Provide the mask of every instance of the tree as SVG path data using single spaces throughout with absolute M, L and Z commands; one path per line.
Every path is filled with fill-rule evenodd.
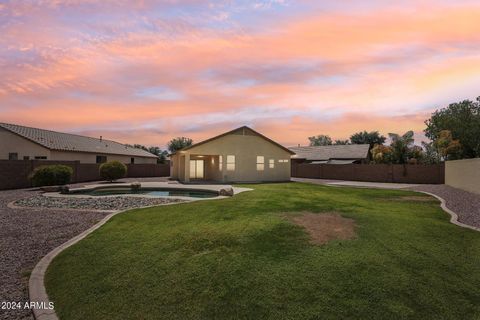
M 370 131 L 372 132 L 362 131 L 364 132 L 353 133 L 355 134 L 351 135 L 350 140 L 352 144 L 369 144 L 371 149 L 376 145 L 382 145 L 386 142 L 386 137 L 382 136 L 378 131 Z
M 388 146 L 385 146 L 381 144 L 376 144 L 372 149 L 371 151 L 373 162 L 378 164 L 380 163 L 384 163 L 388 164 L 393 162 L 393 151 L 392 147 Z
M 427 127 L 424 131 L 426 136 L 435 142 L 440 137 L 440 133 L 444 130 L 450 131 L 453 140 L 457 140 L 462 147 L 457 158 L 467 158 L 480 157 L 480 96 L 474 101 L 466 100 L 459 102 L 450 104 L 449 106 L 436 111 L 431 116 L 431 118 L 425 121 Z
M 169 141 L 167 145 L 168 150 L 172 153 L 189 146 L 192 145 L 193 141 L 192 139 L 184 137 L 178 137 Z
M 422 146 L 424 150 L 422 161 L 422 163 L 427 164 L 435 164 L 440 162 L 441 161 L 441 157 L 436 146 L 435 146 L 433 142 L 422 142 Z
M 420 146 L 415 145 L 408 149 L 407 154 L 408 163 L 411 164 L 417 164 L 423 162 L 424 156 L 424 152 L 422 147 Z
M 399 134 L 393 133 L 388 134 L 391 140 L 391 147 L 393 151 L 393 163 L 404 164 L 408 162 L 408 155 L 410 150 L 413 145 L 414 141 L 414 131 L 407 131 L 404 135 L 400 136 Z
M 158 156 L 157 163 L 164 163 L 166 162 L 166 158 L 168 155 L 168 151 L 164 150 L 162 150 L 158 147 L 156 146 L 152 146 L 147 148 L 146 146 L 139 144 L 129 145 L 131 144 L 126 144 L 126 146 L 133 148 L 141 149 L 151 153 Z
M 338 140 L 335 140 L 333 144 L 334 145 L 349 145 L 350 143 L 351 142 L 347 139 L 345 140 L 341 140 L 342 139 Z
M 166 150 L 162 150 L 158 147 L 154 146 L 148 148 L 148 151 L 153 154 L 158 156 L 157 163 L 165 163 L 168 155 L 168 151 Z
M 308 137 L 308 138 L 310 142 L 310 146 L 321 146 L 332 145 L 332 139 L 327 135 L 318 135 L 316 136 Z
M 432 143 L 436 148 L 441 156 L 445 160 L 453 160 L 461 158 L 462 148 L 461 143 L 457 140 L 453 139 L 451 132 L 448 130 L 442 130 L 439 134 L 438 138 Z

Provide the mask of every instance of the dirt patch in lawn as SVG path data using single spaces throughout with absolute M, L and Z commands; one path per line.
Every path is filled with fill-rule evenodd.
M 355 226 L 355 222 L 353 219 L 345 218 L 338 214 L 334 213 L 315 213 L 305 212 L 300 215 L 290 216 L 287 218 L 294 223 L 305 228 L 311 238 L 311 242 L 315 244 L 324 244 L 334 240 L 346 240 L 356 238 Z

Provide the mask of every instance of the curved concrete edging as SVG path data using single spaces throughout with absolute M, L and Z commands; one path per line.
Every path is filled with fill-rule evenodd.
M 434 197 L 440 201 L 441 202 L 440 207 L 451 216 L 450 222 L 458 226 L 480 232 L 480 228 L 465 224 L 458 221 L 458 216 L 455 212 L 451 210 L 446 206 L 446 202 L 444 199 L 437 195 L 429 192 L 423 191 L 419 191 L 415 190 L 413 191 L 418 192 L 426 194 Z
M 30 301 L 42 303 L 46 306 L 49 306 L 50 301 L 44 285 L 45 273 L 52 260 L 62 251 L 83 239 L 88 235 L 102 226 L 115 215 L 125 211 L 121 211 L 112 213 L 103 218 L 100 222 L 59 246 L 51 251 L 38 262 L 31 274 L 29 280 L 29 297 Z M 50 310 L 36 309 L 32 309 L 34 318 L 38 320 L 59 320 L 53 308 Z
M 105 217 L 95 225 L 76 236 L 52 250 L 37 263 L 30 276 L 28 287 L 30 301 L 42 303 L 44 306 L 48 306 L 50 302 L 44 283 L 46 270 L 55 257 L 64 250 L 78 242 L 102 226 L 117 214 L 133 210 L 160 206 L 164 206 L 189 203 L 190 202 L 174 202 L 159 205 L 155 205 L 136 208 L 132 208 L 111 213 Z M 54 310 L 32 309 L 34 318 L 38 320 L 59 320 Z
M 392 184 L 396 187 L 389 188 L 387 183 L 381 183 L 379 186 L 375 187 L 375 183 L 366 185 L 359 185 L 360 182 L 356 182 L 356 181 L 352 184 L 341 184 L 345 181 L 332 183 L 327 181 L 323 182 L 318 181 L 320 179 L 303 179 L 293 178 L 293 182 L 304 183 L 315 184 L 333 187 L 341 187 L 364 188 L 382 189 L 397 190 L 402 190 L 418 192 L 432 196 L 439 200 L 441 202 L 440 207 L 451 216 L 450 223 L 454 224 L 458 226 L 480 232 L 480 228 L 465 224 L 458 221 L 458 215 L 453 211 L 449 209 L 446 205 L 446 201 L 438 195 L 428 192 L 419 190 L 411 189 L 409 188 L 416 185 L 412 185 Z M 319 182 L 316 183 L 315 180 Z

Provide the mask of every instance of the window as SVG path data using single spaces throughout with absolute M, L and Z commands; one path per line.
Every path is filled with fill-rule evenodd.
M 18 160 L 18 153 L 9 153 L 9 160 Z
M 263 171 L 264 169 L 264 156 L 257 156 L 256 165 L 257 172 L 258 171 Z
M 220 154 L 219 159 L 219 171 L 223 171 L 223 158 Z
M 25 156 L 24 155 L 23 160 L 28 160 L 31 158 L 29 156 Z
M 45 160 L 48 158 L 45 156 L 35 156 L 34 158 L 37 160 Z
M 235 169 L 235 156 L 233 155 L 227 155 L 227 171 L 234 171 Z
M 275 165 L 274 164 L 274 159 L 269 159 L 269 168 L 272 169 L 273 169 Z
M 135 163 L 135 159 L 133 156 L 130 161 L 131 164 L 134 164 Z
M 277 161 L 280 163 L 287 163 L 290 161 L 287 159 L 281 159 Z
M 96 163 L 103 163 L 107 162 L 107 157 L 105 156 L 96 156 Z

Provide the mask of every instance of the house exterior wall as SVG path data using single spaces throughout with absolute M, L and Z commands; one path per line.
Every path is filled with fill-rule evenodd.
M 79 161 L 82 163 L 96 163 L 96 156 L 106 156 L 108 161 L 118 161 L 127 164 L 131 162 L 132 156 L 135 160 L 134 164 L 151 164 L 157 162 L 156 158 L 140 157 L 136 156 L 122 155 L 118 155 L 99 153 L 76 152 L 60 151 L 51 151 L 51 160 L 56 160 Z
M 181 181 L 189 181 L 185 177 L 189 178 L 189 159 L 197 159 L 201 155 L 205 161 L 206 179 L 224 182 L 257 182 L 290 181 L 290 153 L 259 136 L 248 132 L 243 135 L 241 130 L 240 133 L 234 133 L 226 135 L 184 151 L 181 151 L 172 156 L 173 169 L 173 173 L 172 177 Z M 227 170 L 227 155 L 235 155 L 235 170 Z M 264 156 L 264 171 L 258 171 L 257 169 L 257 156 Z M 269 168 L 269 160 L 274 159 L 274 168 Z M 220 171 L 219 160 L 220 155 L 222 158 L 222 167 Z M 279 160 L 287 160 L 287 162 L 279 162 Z M 176 169 L 178 167 L 178 175 Z
M 462 189 L 469 192 L 480 194 L 480 158 L 476 158 L 474 159 L 469 159 L 450 161 L 445 161 L 445 184 L 449 185 L 456 188 Z
M 51 154 L 50 150 L 35 143 L 29 140 L 19 136 L 7 130 L 0 128 L 0 160 L 9 160 L 9 153 L 18 153 L 18 160 L 23 160 L 25 156 L 30 158 L 28 159 L 35 159 L 35 157 L 46 157 L 50 160 Z
M 9 160 L 9 153 L 18 153 L 18 160 L 22 160 L 26 157 L 29 157 L 29 160 L 33 160 L 37 157 L 46 157 L 47 160 L 66 161 L 79 161 L 82 163 L 96 163 L 96 156 L 98 155 L 107 157 L 107 161 L 116 160 L 126 164 L 130 163 L 133 156 L 135 159 L 135 164 L 155 164 L 158 160 L 155 158 L 143 157 L 124 155 L 118 155 L 98 153 L 76 152 L 60 151 L 50 150 L 40 145 L 11 132 L 0 127 L 0 160 Z

